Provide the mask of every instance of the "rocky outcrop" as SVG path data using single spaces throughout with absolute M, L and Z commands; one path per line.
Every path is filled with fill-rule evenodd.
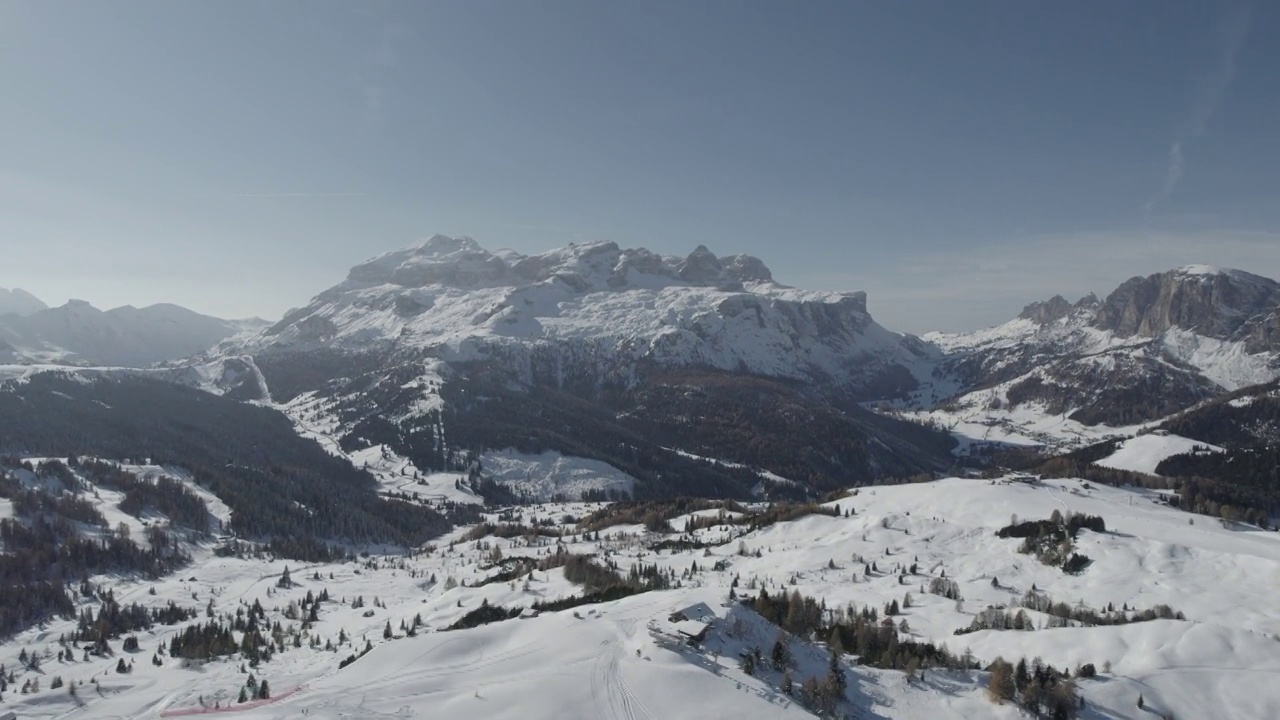
M 1156 337 L 1174 327 L 1219 340 L 1250 340 L 1256 351 L 1280 349 L 1273 343 L 1276 311 L 1280 306 L 1280 285 L 1271 280 L 1237 270 L 1224 270 L 1195 266 L 1126 281 L 1101 304 L 1093 325 L 1100 329 L 1109 330 L 1122 337 Z
M 1030 320 L 1039 325 L 1044 325 L 1066 317 L 1073 309 L 1073 305 L 1060 295 L 1056 295 L 1047 301 L 1037 302 L 1027 305 L 1019 315 L 1020 319 Z

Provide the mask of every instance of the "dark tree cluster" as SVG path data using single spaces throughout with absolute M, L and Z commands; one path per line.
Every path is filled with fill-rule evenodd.
M 1077 716 L 1080 704 L 1076 686 L 1068 671 L 1059 671 L 1051 665 L 1042 665 L 1038 659 L 1029 667 L 1025 659 L 1019 661 L 1015 666 L 998 657 L 989 666 L 988 694 L 994 702 L 1015 702 L 1034 717 L 1042 717 L 1051 720 L 1069 720 Z
M 112 463 L 96 460 L 78 461 L 72 457 L 70 466 L 92 480 L 96 485 L 121 492 L 125 495 L 119 506 L 121 510 L 134 517 L 141 517 L 148 511 L 158 512 L 166 517 L 172 524 L 207 533 L 211 517 L 204 501 L 180 482 L 167 476 L 158 477 L 154 483 L 146 481 Z
M 538 537 L 557 538 L 561 536 L 561 532 L 553 528 L 529 526 L 517 523 L 496 523 L 485 521 L 476 525 L 461 538 L 464 541 L 475 541 L 491 536 L 504 539 L 521 538 L 530 539 Z
M 1087 556 L 1073 552 L 1074 544 L 1080 530 L 1086 528 L 1096 532 L 1105 532 L 1105 523 L 1102 517 L 1072 514 L 1065 518 L 1056 510 L 1049 520 L 1026 521 L 1005 526 L 996 533 L 1000 538 L 1024 538 L 1018 552 L 1026 554 L 1033 554 L 1044 564 L 1061 568 L 1066 574 L 1079 574 L 1092 562 Z
M 14 582 L 6 578 L 0 585 L 0 638 L 7 638 L 28 627 L 55 616 L 72 617 L 75 606 L 61 580 L 50 580 Z
M 1064 519 L 1059 513 L 1047 520 L 1033 520 L 1014 523 L 1006 526 L 997 531 L 997 536 L 1001 538 L 1020 538 L 1052 536 L 1060 540 L 1069 536 L 1072 540 L 1077 538 L 1080 529 L 1086 528 L 1099 533 L 1106 532 L 1105 520 L 1098 516 L 1072 514 Z
M 928 643 L 900 639 L 897 627 L 889 617 L 881 620 L 874 609 L 837 608 L 828 610 L 823 602 L 795 593 L 772 596 L 762 591 L 756 598 L 744 600 L 743 604 L 752 609 L 767 620 L 800 637 L 825 639 L 830 647 L 839 654 L 846 652 L 857 654 L 859 663 L 887 669 L 903 670 L 936 667 L 962 668 L 975 666 L 971 658 L 953 656 L 944 648 Z
M 91 593 L 102 601 L 96 616 L 92 608 L 84 608 L 78 617 L 78 627 L 72 637 L 73 641 L 90 644 L 97 655 L 111 655 L 108 641 L 132 632 L 151 629 L 155 624 L 172 625 L 197 617 L 196 609 L 180 607 L 170 600 L 166 607 L 148 609 L 136 603 L 123 606 L 117 602 L 112 591 L 99 588 Z M 87 588 L 82 587 L 81 591 L 84 595 Z
M 207 660 L 217 657 L 233 655 L 241 650 L 241 644 L 236 639 L 231 627 L 214 621 L 203 624 L 199 623 L 189 625 L 169 640 L 168 653 L 171 657 L 192 660 Z
M 666 533 L 671 532 L 669 521 L 683 515 L 722 506 L 714 501 L 698 498 L 681 497 L 667 500 L 627 501 L 608 505 L 592 513 L 578 522 L 578 529 L 587 532 L 595 532 L 619 525 L 642 525 L 650 532 Z M 742 508 L 738 504 L 730 501 L 725 507 Z
M 1224 453 L 1186 454 L 1167 458 L 1157 468 L 1158 473 L 1184 477 L 1173 500 L 1174 505 L 1188 511 L 1222 518 L 1230 522 L 1247 522 L 1269 529 L 1280 515 L 1280 446 L 1253 449 L 1233 450 Z
M 21 490 L 13 497 L 16 517 L 0 519 L 0 592 L 5 596 L 0 604 L 0 636 L 6 636 L 54 615 L 69 616 L 73 603 L 64 585 L 95 574 L 114 573 L 159 577 L 187 563 L 190 559 L 179 551 L 167 532 L 157 525 L 148 529 L 149 548 L 142 549 L 130 539 L 125 529 L 107 533 L 100 526 L 106 524 L 96 510 L 71 495 L 53 495 L 40 491 Z M 3 481 L 7 491 L 13 489 L 10 478 Z M 95 520 L 86 533 L 85 519 Z
M 495 622 L 499 622 L 517 617 L 521 614 L 522 608 L 516 607 L 508 609 L 488 604 L 487 598 L 482 600 L 480 606 L 468 612 L 452 624 L 444 629 L 453 630 L 468 629 Z
M 168 644 L 168 653 L 171 657 L 200 661 L 239 654 L 253 667 L 270 660 L 274 653 L 273 645 L 279 644 L 283 649 L 283 635 L 278 626 L 274 629 L 268 626 L 265 610 L 256 599 L 246 610 L 243 606 L 228 620 L 211 619 L 206 623 L 196 623 L 185 627 L 182 631 L 171 638 Z M 241 636 L 237 642 L 236 633 Z
M 15 512 L 18 516 L 30 518 L 43 517 L 58 517 L 88 526 L 107 528 L 107 522 L 94 503 L 82 497 L 67 494 L 53 495 L 46 492 L 34 490 L 21 490 L 11 493 L 5 488 L 0 490 L 0 496 L 12 500 Z M 0 479 L 0 484 L 6 483 Z
M 1115 625 L 1164 619 L 1185 620 L 1184 614 L 1162 604 L 1143 610 L 1128 607 L 1125 603 L 1119 611 L 1110 603 L 1104 612 L 1081 605 L 1072 606 L 1064 602 L 1055 602 L 1046 593 L 1033 589 L 1026 592 L 1021 601 L 1022 607 L 1045 613 L 1059 619 L 1087 626 Z M 1066 627 L 1066 622 L 1055 624 L 1051 620 L 1049 627 Z
M 592 556 L 572 553 L 565 550 L 564 546 L 557 546 L 556 552 L 543 558 L 537 567 L 543 571 L 563 567 L 566 579 L 574 584 L 581 585 L 590 593 L 623 586 L 638 592 L 659 589 L 667 589 L 672 586 L 673 570 L 664 570 L 655 565 L 634 564 L 625 578 L 619 573 L 616 564 L 601 565 L 592 561 Z

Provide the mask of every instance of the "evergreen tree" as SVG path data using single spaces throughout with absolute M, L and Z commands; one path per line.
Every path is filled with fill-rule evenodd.
M 787 645 L 787 639 L 784 632 L 780 631 L 777 636 L 771 650 L 771 659 L 774 670 L 781 672 L 785 670 L 789 664 L 790 660 L 790 654 Z

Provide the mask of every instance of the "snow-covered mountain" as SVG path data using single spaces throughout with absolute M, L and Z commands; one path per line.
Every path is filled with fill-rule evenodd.
M 680 258 L 605 242 L 570 246 L 538 255 L 486 250 L 473 239 L 436 236 L 417 246 L 379 256 L 352 269 L 347 279 L 255 336 L 234 338 L 189 366 L 188 382 L 243 398 L 270 397 L 299 421 L 323 427 L 348 450 L 383 445 L 424 467 L 443 471 L 458 461 L 458 449 L 533 457 L 551 452 L 610 464 L 637 482 L 637 495 L 716 494 L 740 497 L 830 489 L 850 478 L 907 477 L 951 464 L 947 435 L 873 413 L 859 403 L 914 389 L 939 355 L 920 339 L 888 331 L 870 318 L 864 293 L 807 292 L 778 284 L 761 260 L 740 254 L 719 259 L 703 246 Z
M 172 304 L 159 304 L 141 308 L 126 306 L 103 311 L 82 300 L 71 300 L 63 306 L 38 310 L 25 315 L 0 316 L 0 361 L 14 363 L 51 362 L 85 365 L 105 365 L 140 367 L 164 361 L 181 359 L 199 353 L 236 334 L 261 329 L 266 323 L 259 320 L 229 321 L 200 314 Z
M 0 288 L 0 316 L 11 314 L 22 316 L 29 315 L 47 308 L 46 304 L 30 293 L 19 288 L 10 289 Z
M 436 235 L 420 245 L 389 253 L 353 268 L 346 281 L 323 293 L 243 347 L 252 352 L 319 347 L 355 349 L 429 349 L 448 362 L 486 359 L 553 348 L 567 359 L 585 349 L 610 355 L 621 368 L 644 360 L 666 366 L 700 366 L 819 384 L 861 397 L 878 397 L 915 384 L 913 373 L 930 357 L 930 348 L 913 337 L 887 331 L 868 315 L 865 293 L 806 292 L 778 284 L 762 261 L 744 254 L 718 258 L 702 245 L 685 257 L 662 256 L 643 249 L 623 249 L 611 242 L 573 245 L 531 257 L 510 251 L 488 251 L 471 239 Z
M 923 337 L 946 353 L 939 371 L 962 388 L 933 419 L 1005 426 L 998 439 L 1041 440 L 1046 419 L 1054 417 L 1061 435 L 1079 434 L 1092 437 L 1111 428 L 1134 426 L 1168 416 L 1197 403 L 1249 385 L 1267 382 L 1280 376 L 1280 283 L 1245 272 L 1197 265 L 1128 280 L 1103 300 L 1090 295 L 1073 304 L 1060 297 L 1027 306 L 1018 318 L 998 327 L 965 334 L 930 334 Z

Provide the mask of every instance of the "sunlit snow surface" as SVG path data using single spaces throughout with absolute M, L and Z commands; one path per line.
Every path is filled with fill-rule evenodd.
M 1157 466 L 1164 460 L 1171 456 L 1199 451 L 1208 452 L 1223 452 L 1222 448 L 1198 441 L 1174 435 L 1162 434 L 1145 434 L 1123 441 L 1114 453 L 1095 463 L 1101 466 L 1150 474 L 1155 474 Z
M 464 631 L 436 632 L 483 602 L 508 608 L 580 593 L 558 570 L 535 572 L 532 581 L 470 587 L 491 574 L 483 546 L 440 539 L 434 552 L 409 557 L 373 558 L 376 568 L 356 562 L 307 566 L 292 562 L 217 558 L 204 546 L 192 567 L 162 581 L 102 577 L 122 600 L 154 607 L 172 601 L 201 609 L 211 600 L 219 614 L 260 599 L 274 622 L 288 602 L 327 588 L 334 601 L 324 605 L 312 633 L 335 642 L 341 629 L 354 641 L 337 652 L 291 647 L 254 671 L 272 685 L 275 701 L 231 713 L 246 718 L 472 717 L 481 718 L 744 718 L 805 717 L 804 711 L 764 680 L 747 677 L 738 669 L 737 651 L 771 643 L 775 632 L 725 603 L 732 578 L 764 584 L 771 594 L 793 590 L 824 598 L 828 606 L 881 606 L 912 592 L 908 634 L 973 653 L 981 660 L 1038 656 L 1059 667 L 1111 663 L 1112 673 L 1080 682 L 1089 718 L 1149 718 L 1135 703 L 1141 692 L 1148 707 L 1180 717 L 1257 719 L 1280 717 L 1280 685 L 1266 681 L 1280 673 L 1280 606 L 1273 598 L 1280 581 L 1280 535 L 1182 513 L 1159 503 L 1157 494 L 1067 480 L 1036 483 L 950 479 L 927 484 L 866 488 L 836 503 L 856 513 L 849 518 L 811 517 L 754 531 L 709 551 L 655 553 L 638 540 L 644 528 L 626 525 L 603 531 L 599 543 L 576 535 L 564 539 L 573 552 L 604 553 L 625 572 L 633 562 L 656 563 L 682 573 L 695 561 L 702 570 L 682 588 Z M 237 659 L 188 667 L 168 657 L 158 669 L 150 663 L 154 649 L 176 629 L 160 626 L 141 635 L 132 675 L 115 675 L 116 658 L 67 663 L 49 657 L 43 664 L 40 693 L 20 695 L 11 687 L 2 705 L 22 718 L 150 718 L 231 705 L 246 678 Z M 846 711 L 859 718 L 1020 717 L 1012 706 L 994 706 L 983 696 L 983 673 L 929 673 L 925 684 L 908 685 L 902 673 L 853 667 Z M 987 605 L 1012 603 L 1034 584 L 1057 600 L 1094 607 L 1170 605 L 1189 619 L 1120 626 L 953 635 Z M 1102 515 L 1109 532 L 1081 532 L 1077 550 L 1094 559 L 1083 575 L 1069 576 L 1016 552 L 1018 541 L 997 539 L 994 532 L 1012 519 L 1047 518 L 1055 509 Z M 701 653 L 661 643 L 656 634 L 672 611 L 701 600 L 721 616 Z M 74 621 L 55 620 L 0 645 L 0 662 L 16 670 L 19 650 L 56 652 L 58 636 L 73 631 Z M 525 524 L 579 518 L 598 506 L 569 503 L 521 509 Z M 943 571 L 961 585 L 962 603 L 920 592 L 920 584 Z M 539 555 L 554 546 L 488 538 L 504 555 Z M 825 671 L 821 647 L 800 655 L 797 678 Z M 375 650 L 341 671 L 337 663 L 368 639 Z M 77 684 L 79 700 L 47 686 L 55 674 Z M 419 614 L 426 626 L 417 637 L 402 637 L 399 624 Z M 922 569 L 903 586 L 889 569 L 914 562 Z M 274 588 L 286 564 L 298 586 L 288 591 Z M 877 563 L 882 571 L 866 578 L 855 553 Z M 729 537 L 730 527 L 697 530 L 699 538 Z M 399 638 L 382 640 L 388 620 Z M 18 686 L 36 674 L 18 669 Z M 367 602 L 362 610 L 349 605 L 358 594 Z M 721 573 L 710 568 L 718 559 L 728 564 Z

